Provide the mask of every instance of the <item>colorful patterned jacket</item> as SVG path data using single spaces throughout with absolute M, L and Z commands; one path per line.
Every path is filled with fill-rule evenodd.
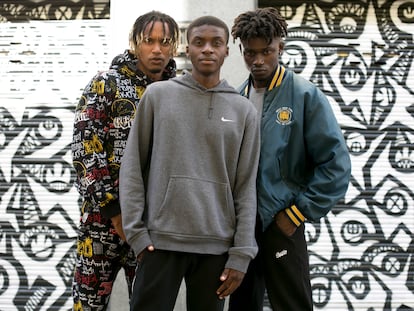
M 108 218 L 120 214 L 119 197 L 118 191 L 119 181 L 118 175 L 121 161 L 132 121 L 135 116 L 136 108 L 148 84 L 154 82 L 137 68 L 138 59 L 127 50 L 123 53 L 114 58 L 108 71 L 98 73 L 86 86 L 76 108 L 72 143 L 71 147 L 72 151 L 73 165 L 77 174 L 76 186 L 83 199 L 83 212 L 100 211 L 103 217 Z M 174 77 L 176 73 L 175 61 L 171 60 L 164 71 L 163 80 Z

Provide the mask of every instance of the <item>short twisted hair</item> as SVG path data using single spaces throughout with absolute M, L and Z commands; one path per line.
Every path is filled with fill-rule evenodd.
M 238 37 L 242 42 L 250 39 L 259 37 L 267 40 L 268 44 L 275 38 L 279 37 L 283 38 L 287 36 L 287 27 L 288 25 L 277 9 L 272 7 L 268 7 L 264 8 L 259 8 L 255 10 L 246 12 L 241 14 L 234 19 L 234 24 L 231 30 L 234 42 Z
M 189 43 L 189 39 L 192 32 L 194 28 L 206 25 L 214 26 L 220 28 L 222 28 L 225 32 L 225 36 L 226 44 L 228 43 L 229 37 L 229 31 L 228 27 L 224 21 L 214 16 L 203 16 L 196 19 L 189 24 L 187 31 L 187 40 Z
M 151 31 L 153 27 L 155 22 L 160 21 L 163 25 L 167 24 L 171 39 L 171 53 L 174 54 L 178 48 L 179 38 L 179 29 L 178 25 L 174 19 L 170 16 L 161 12 L 157 11 L 151 11 L 142 15 L 137 18 L 133 26 L 129 36 L 129 41 L 132 52 L 136 54 L 136 51 L 144 38 L 144 33 L 145 29 L 148 25 L 152 23 L 150 31 Z M 166 30 L 164 28 L 164 33 Z

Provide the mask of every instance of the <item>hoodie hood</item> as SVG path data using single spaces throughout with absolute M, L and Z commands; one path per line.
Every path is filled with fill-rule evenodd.
M 219 84 L 212 88 L 206 88 L 196 81 L 193 77 L 191 73 L 187 71 L 183 71 L 183 75 L 182 75 L 171 80 L 173 81 L 204 93 L 208 92 L 215 93 L 219 92 L 239 94 L 237 90 L 233 87 L 229 85 L 227 81 L 223 79 L 221 80 L 220 80 Z
M 220 80 L 219 84 L 212 88 L 207 88 L 203 86 L 194 79 L 192 74 L 187 71 L 183 71 L 183 75 L 170 80 L 171 81 L 185 86 L 204 94 L 210 94 L 210 97 L 208 113 L 208 119 L 211 119 L 214 108 L 215 94 L 220 93 L 235 94 L 240 95 L 238 91 L 234 88 L 228 84 L 228 83 L 225 79 Z
M 121 73 L 129 78 L 134 79 L 138 78 L 140 80 L 146 82 L 145 85 L 155 82 L 148 77 L 142 71 L 138 69 L 138 65 L 139 61 L 129 50 L 125 50 L 122 54 L 116 56 L 112 61 L 110 67 L 111 70 L 115 70 Z M 176 76 L 176 63 L 174 59 L 170 59 L 170 60 L 165 69 L 162 76 L 162 80 L 167 80 Z

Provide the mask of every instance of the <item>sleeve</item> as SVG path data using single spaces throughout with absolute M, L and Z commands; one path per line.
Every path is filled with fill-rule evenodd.
M 81 196 L 95 206 L 99 206 L 103 215 L 109 218 L 118 214 L 120 211 L 118 200 L 118 183 L 117 172 L 111 171 L 108 160 L 109 155 L 106 149 L 106 141 L 111 118 L 109 106 L 113 100 L 116 90 L 112 88 L 106 76 L 98 74 L 90 81 L 84 90 L 75 110 L 75 116 L 72 145 L 71 144 L 73 164 L 76 174 L 76 186 Z
M 311 164 L 312 170 L 306 189 L 297 196 L 293 205 L 287 208 L 285 211 L 292 221 L 298 226 L 307 219 L 314 221 L 319 219 L 327 214 L 331 209 L 345 194 L 347 190 L 351 172 L 351 163 L 348 150 L 340 127 L 336 119 L 328 100 L 320 90 L 316 89 L 314 96 L 310 98 L 310 102 L 306 103 L 305 112 L 304 129 L 304 133 L 306 148 L 308 152 L 307 159 Z
M 245 129 L 238 161 L 236 181 L 233 192 L 236 215 L 236 227 L 233 246 L 229 250 L 229 258 L 226 264 L 226 268 L 230 268 L 246 273 L 249 262 L 257 255 L 257 246 L 255 238 L 255 229 L 257 208 L 256 191 L 256 183 L 257 169 L 260 151 L 259 124 L 256 110 L 250 116 Z
M 152 147 L 153 110 L 148 97 L 149 89 L 146 90 L 138 106 L 137 114 L 134 120 L 129 134 L 120 169 L 120 201 L 123 227 L 128 243 L 138 255 L 144 249 L 152 243 L 146 227 L 143 220 L 144 211 L 146 206 L 146 185 L 145 185 L 147 169 L 150 161 L 150 154 Z

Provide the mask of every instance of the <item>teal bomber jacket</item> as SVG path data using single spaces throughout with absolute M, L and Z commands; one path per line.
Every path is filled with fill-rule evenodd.
M 293 222 L 299 227 L 306 220 L 315 221 L 326 215 L 339 200 L 344 197 L 347 190 L 351 172 L 351 163 L 348 150 L 342 133 L 329 102 L 325 95 L 313 84 L 291 71 L 279 66 L 271 83 L 265 93 L 261 121 L 261 150 L 257 180 L 258 211 L 262 224 L 263 231 L 272 222 L 275 215 L 280 211 L 284 210 Z M 239 92 L 247 98 L 252 81 L 250 76 L 241 86 Z

